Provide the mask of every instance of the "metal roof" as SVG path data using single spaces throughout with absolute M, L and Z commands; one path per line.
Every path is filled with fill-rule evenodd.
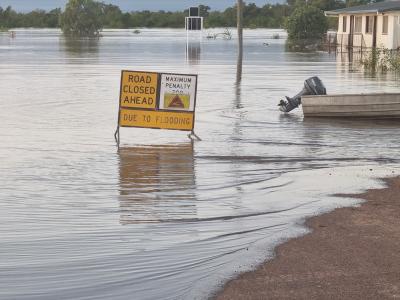
M 400 1 L 396 0 L 398 1 L 388 1 L 373 3 L 365 5 L 351 7 L 329 11 L 325 11 L 325 15 L 328 16 L 343 14 L 353 14 L 380 13 L 391 11 L 400 11 Z

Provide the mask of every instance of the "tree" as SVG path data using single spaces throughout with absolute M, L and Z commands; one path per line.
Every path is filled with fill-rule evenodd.
M 46 12 L 45 22 L 45 26 L 50 28 L 54 28 L 59 27 L 60 20 L 61 14 L 61 9 L 59 8 L 55 9 L 54 9 L 47 13 Z
M 287 0 L 288 5 L 293 8 L 296 8 L 301 6 L 310 5 L 320 8 L 322 10 L 332 10 L 345 7 L 345 1 L 350 1 L 348 0 Z M 365 0 L 350 0 L 353 1 L 367 1 Z
M 103 4 L 92 0 L 70 0 L 67 4 L 64 12 L 61 17 L 61 28 L 65 35 L 80 37 L 97 37 L 103 27 L 104 13 L 103 8 Z
M 199 9 L 200 15 L 201 17 L 205 17 L 205 18 L 209 16 L 209 12 L 211 8 L 208 6 L 203 5 L 199 5 Z
M 306 5 L 297 7 L 287 20 L 286 24 L 286 28 L 288 32 L 288 39 L 292 41 L 299 41 L 303 42 L 309 40 L 316 40 L 321 39 L 326 32 L 328 28 L 328 23 L 326 18 L 323 12 L 318 8 L 310 5 Z
M 362 5 L 366 5 L 372 3 L 382 2 L 385 0 L 345 0 L 346 4 L 346 7 L 357 6 Z
M 316 7 L 322 10 L 322 11 L 326 11 L 338 9 L 343 8 L 345 7 L 345 3 L 341 0 L 297 0 L 296 2 L 296 6 L 303 6 L 308 4 Z
M 18 14 L 10 7 L 12 6 L 8 6 L 5 10 L 1 9 L 0 14 L 0 27 L 7 28 L 19 27 L 20 23 L 19 25 Z
M 61 9 L 55 9 L 49 12 L 38 10 L 26 13 L 18 13 L 11 8 L 0 8 L 0 28 L 26 27 L 49 28 L 62 27 L 66 35 L 75 36 L 97 36 L 102 28 L 160 27 L 183 28 L 188 11 L 171 12 L 167 11 L 144 11 L 122 12 L 118 6 L 110 4 L 99 3 L 94 0 L 69 0 L 65 13 L 61 15 Z M 303 6 L 307 3 L 318 7 L 323 10 L 331 10 L 344 6 L 343 0 L 287 0 L 292 5 L 284 4 L 266 4 L 260 7 L 251 2 L 246 4 L 244 0 L 242 4 L 243 12 L 243 28 L 282 28 L 286 19 L 296 6 Z M 215 27 L 233 27 L 237 26 L 237 0 L 231 4 L 236 4 L 223 11 L 211 11 L 210 6 L 200 5 L 200 15 L 205 17 L 205 24 L 206 28 Z M 346 0 L 350 1 L 367 1 L 365 0 Z
M 103 12 L 104 16 L 103 17 L 103 21 L 104 27 L 109 28 L 122 28 L 123 26 L 123 14 L 119 7 L 111 4 L 108 5 L 104 4 L 103 7 Z

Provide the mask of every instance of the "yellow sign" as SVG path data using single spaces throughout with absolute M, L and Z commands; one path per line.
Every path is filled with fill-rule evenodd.
M 118 128 L 116 133 L 119 140 L 119 127 L 133 127 L 193 131 L 194 127 L 197 84 L 197 75 L 188 75 L 133 71 L 122 71 Z
M 164 129 L 185 130 L 190 131 L 193 129 L 194 121 L 194 114 L 190 113 L 158 111 L 135 110 L 129 109 L 120 109 L 120 127 L 138 127 L 149 128 Z
M 152 73 L 140 72 L 122 71 L 121 89 L 121 93 L 120 97 L 121 107 L 141 108 L 150 109 L 155 109 L 157 104 L 158 80 L 158 73 Z

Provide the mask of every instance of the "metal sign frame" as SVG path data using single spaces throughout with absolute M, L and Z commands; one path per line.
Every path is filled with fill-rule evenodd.
M 197 102 L 198 74 L 188 74 L 168 73 L 164 72 L 160 73 L 158 72 L 154 72 L 131 70 L 122 70 L 121 73 L 120 86 L 119 101 L 118 118 L 118 122 L 116 131 L 114 135 L 116 141 L 119 147 L 120 141 L 120 127 L 133 128 L 162 129 L 167 130 L 186 131 L 190 131 L 188 137 L 192 139 L 194 137 L 198 140 L 202 140 L 194 133 L 196 106 Z M 186 111 L 166 109 L 160 109 L 161 93 L 160 95 L 161 87 L 161 83 L 162 75 L 187 76 L 195 77 L 196 81 L 194 91 L 194 104 L 193 111 Z M 125 107 L 122 105 L 123 83 L 124 73 L 128 72 L 131 73 L 157 74 L 156 102 L 155 108 L 147 108 Z M 185 129 L 165 128 L 146 126 L 121 126 L 121 110 L 143 111 L 158 112 L 172 113 L 177 114 L 184 113 L 193 115 L 193 120 L 191 129 Z

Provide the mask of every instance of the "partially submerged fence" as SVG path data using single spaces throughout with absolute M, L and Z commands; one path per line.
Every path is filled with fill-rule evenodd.
M 360 51 L 361 52 L 367 48 L 363 35 L 360 33 L 355 33 L 351 34 L 345 33 L 329 32 L 325 35 L 324 42 L 326 47 L 329 52 L 335 51 L 338 52 Z

